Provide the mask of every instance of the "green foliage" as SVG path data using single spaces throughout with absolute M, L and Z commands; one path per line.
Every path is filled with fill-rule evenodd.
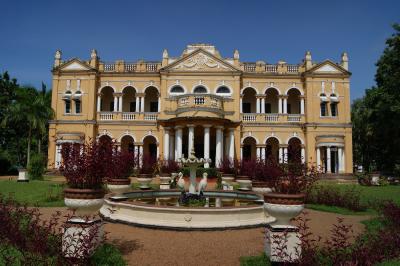
M 400 153 L 398 152 L 400 148 L 400 129 L 399 125 L 400 106 L 400 25 L 396 23 L 393 27 L 395 32 L 386 42 L 386 47 L 381 57 L 377 63 L 377 71 L 375 76 L 376 86 L 366 90 L 366 95 L 362 98 L 354 101 L 352 108 L 354 155 L 354 159 L 355 163 L 363 165 L 364 169 L 371 170 L 371 166 L 376 165 L 377 170 L 394 172 L 396 164 L 400 164 Z
M 102 266 L 106 266 L 110 265 L 117 266 L 125 266 L 126 264 L 119 249 L 113 245 L 106 243 L 97 248 L 95 252 L 91 258 L 91 262 L 93 265 Z
M 265 253 L 261 254 L 263 255 L 255 256 L 251 256 L 241 257 L 240 260 L 240 265 L 243 266 L 267 266 L 272 265 L 269 259 Z
M 0 194 L 3 194 L 4 196 L 13 195 L 15 200 L 21 203 L 26 203 L 30 206 L 47 207 L 60 207 L 64 206 L 63 196 L 62 198 L 63 185 L 62 184 L 46 181 L 34 181 L 18 183 L 17 181 L 0 180 Z
M 33 180 L 43 180 L 43 175 L 45 171 L 45 161 L 42 154 L 36 154 L 32 155 L 28 168 L 29 178 Z

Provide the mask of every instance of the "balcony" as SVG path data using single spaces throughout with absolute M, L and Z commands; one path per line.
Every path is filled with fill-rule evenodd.
M 219 110 L 223 110 L 223 99 L 220 97 L 213 95 L 189 95 L 188 94 L 181 96 L 177 97 L 178 105 L 177 103 L 178 108 L 210 108 Z
M 254 113 L 242 113 L 241 115 L 241 119 L 243 123 L 304 123 L 304 115 L 298 114 L 274 114 Z
M 241 68 L 244 72 L 251 73 L 262 73 L 283 74 L 298 74 L 300 71 L 300 67 L 299 65 L 287 64 L 284 62 L 280 62 L 277 64 L 266 64 L 263 62 L 252 63 L 250 62 L 245 62 L 241 64 Z
M 125 62 L 121 60 L 120 61 L 110 62 L 100 62 L 99 66 L 99 70 L 103 72 L 141 72 L 154 73 L 158 72 L 161 68 L 161 62 L 147 62 L 143 61 L 133 62 Z
M 101 111 L 103 112 L 98 112 L 97 117 L 98 121 L 157 121 L 159 113 L 149 112 L 142 113 L 136 112 L 107 112 Z

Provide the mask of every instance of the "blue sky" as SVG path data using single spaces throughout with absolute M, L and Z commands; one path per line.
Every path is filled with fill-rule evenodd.
M 87 60 L 90 55 L 90 50 L 96 48 L 102 61 L 110 61 L 121 59 L 132 61 L 142 58 L 148 60 L 161 60 L 162 50 L 167 47 L 170 56 L 178 56 L 188 43 L 203 42 L 214 44 L 224 57 L 232 57 L 234 49 L 239 49 L 241 61 L 250 61 L 263 60 L 270 63 L 276 63 L 280 58 L 290 63 L 298 63 L 303 59 L 305 51 L 310 50 L 314 60 L 319 61 L 329 58 L 338 63 L 342 51 L 347 51 L 350 59 L 350 70 L 353 74 L 351 82 L 351 91 L 352 99 L 363 96 L 365 88 L 374 85 L 375 64 L 383 50 L 385 41 L 393 32 L 391 25 L 396 22 L 400 23 L 400 1 L 265 1 L 211 1 L 121 1 L 117 0 L 111 1 L 36 1 L 0 0 L 1 11 L 0 72 L 7 71 L 22 84 L 29 84 L 39 87 L 43 80 L 51 88 L 51 70 L 55 49 L 62 49 L 63 59 L 78 57 Z

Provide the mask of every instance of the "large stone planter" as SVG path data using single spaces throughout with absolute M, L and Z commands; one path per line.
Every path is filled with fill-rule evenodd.
M 167 174 L 161 174 L 159 178 L 160 178 L 160 189 L 170 189 L 170 186 L 171 176 Z
M 27 169 L 21 168 L 22 169 L 18 169 L 18 173 L 19 171 L 17 182 L 29 182 L 29 179 Z
M 69 209 L 74 210 L 76 215 L 82 217 L 96 214 L 103 204 L 104 200 L 104 195 L 105 193 L 103 189 L 83 189 L 66 188 L 64 191 L 64 200 L 65 204 Z
M 272 191 L 272 190 L 269 186 L 268 182 L 256 180 L 253 180 L 252 183 L 252 190 L 257 194 L 261 196 L 264 196 L 264 194 L 273 192 Z
M 277 225 L 291 227 L 290 220 L 300 214 L 304 207 L 304 202 L 305 194 L 286 194 L 272 193 L 268 193 L 264 195 L 264 200 L 265 202 L 264 207 L 267 213 L 272 216 L 276 218 L 276 220 L 272 225 Z
M 117 194 L 121 194 L 129 191 L 130 189 L 131 180 L 128 178 L 121 178 L 119 179 L 108 179 L 107 187 L 110 191 L 112 193 Z
M 150 184 L 152 180 L 152 175 L 150 174 L 141 174 L 137 177 L 137 181 L 139 182 L 139 188 L 142 189 L 148 189 L 150 188 Z
M 236 179 L 236 181 L 239 185 L 239 190 L 248 191 L 250 191 L 252 188 L 252 180 L 247 176 L 237 176 Z
M 221 180 L 226 182 L 227 184 L 232 185 L 232 183 L 233 183 L 235 179 L 233 174 L 222 174 Z

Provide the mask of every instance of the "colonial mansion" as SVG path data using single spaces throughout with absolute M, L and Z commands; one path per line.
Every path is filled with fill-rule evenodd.
M 273 65 L 264 61 L 250 62 L 241 61 L 239 51 L 235 50 L 231 58 L 224 58 L 212 44 L 193 44 L 187 46 L 180 56 L 173 57 L 164 49 L 161 62 L 146 61 L 128 62 L 121 60 L 110 62 L 101 61 L 95 49 L 91 51 L 90 60 L 72 59 L 63 61 L 61 51 L 56 51 L 53 71 L 52 94 L 52 107 L 56 114 L 49 126 L 49 149 L 48 168 L 57 168 L 61 160 L 60 149 L 63 142 L 81 143 L 92 139 L 109 138 L 114 140 L 121 149 L 165 159 L 176 159 L 186 157 L 193 147 L 197 157 L 211 158 L 211 166 L 217 165 L 225 157 L 240 159 L 264 159 L 270 156 L 281 162 L 288 161 L 291 148 L 297 147 L 303 161 L 321 167 L 325 173 L 352 173 L 352 132 L 350 112 L 350 89 L 347 53 L 343 53 L 339 64 L 329 60 L 316 63 L 312 61 L 311 52 L 306 52 L 304 59 L 300 64 L 289 64 L 282 60 Z

